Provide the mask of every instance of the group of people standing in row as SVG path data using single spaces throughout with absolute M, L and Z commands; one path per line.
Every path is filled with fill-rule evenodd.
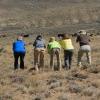
M 66 69 L 70 69 L 72 64 L 72 59 L 73 55 L 74 47 L 72 43 L 72 41 L 68 34 L 58 34 L 59 39 L 58 41 L 54 38 L 56 37 L 50 37 L 50 38 L 49 42 L 47 46 L 46 45 L 45 41 L 41 35 L 38 35 L 35 40 L 33 44 L 34 50 L 34 69 L 37 71 L 39 71 L 39 69 L 44 67 L 45 65 L 45 60 L 44 62 L 45 54 L 45 53 L 46 48 L 50 56 L 50 67 L 53 71 L 54 69 L 54 57 L 56 57 L 57 61 L 57 67 L 60 71 L 62 69 L 61 58 L 61 48 L 63 48 L 64 54 L 64 68 Z M 77 33 L 77 37 L 76 42 L 79 42 L 80 46 L 80 48 L 78 52 L 77 66 L 80 66 L 81 68 L 82 64 L 81 62 L 83 54 L 85 53 L 87 58 L 87 62 L 91 65 L 91 48 L 89 43 L 90 41 L 89 36 L 88 38 L 86 31 L 84 30 L 82 30 Z M 20 68 L 23 69 L 24 69 L 24 59 L 26 51 L 25 44 L 25 42 L 23 40 L 23 36 L 19 35 L 21 36 L 18 36 L 17 40 L 13 43 L 13 47 L 14 61 L 14 69 L 18 69 L 18 60 L 20 57 Z

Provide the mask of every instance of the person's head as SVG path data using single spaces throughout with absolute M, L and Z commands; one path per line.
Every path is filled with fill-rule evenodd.
M 20 34 L 17 38 L 17 40 L 23 40 L 23 36 L 21 35 Z
M 42 38 L 41 34 L 40 36 L 39 34 L 36 38 L 37 40 L 41 40 Z
M 70 39 L 69 34 L 64 34 L 63 39 L 69 39 L 69 37 Z
M 86 35 L 86 31 L 84 30 L 80 30 L 79 33 L 81 35 Z
M 51 42 L 55 41 L 55 37 L 51 37 L 49 41 L 50 42 Z
M 58 37 L 61 41 L 63 38 L 64 34 L 58 34 Z

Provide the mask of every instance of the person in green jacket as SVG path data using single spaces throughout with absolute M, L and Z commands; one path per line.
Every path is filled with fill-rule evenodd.
M 60 53 L 61 47 L 59 43 L 59 41 L 58 43 L 55 39 L 55 37 L 51 37 L 49 43 L 47 47 L 48 51 L 48 52 L 50 55 L 50 66 L 52 69 L 53 71 L 54 69 L 54 56 L 56 56 L 57 60 L 57 66 L 59 69 L 60 71 L 61 69 L 61 64 Z

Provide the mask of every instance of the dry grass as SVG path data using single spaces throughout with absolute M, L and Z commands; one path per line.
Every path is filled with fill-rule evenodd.
M 89 66 L 85 69 L 79 69 L 76 65 L 77 50 L 78 44 L 74 43 L 75 39 L 73 39 L 73 41 L 75 48 L 74 56 L 73 61 L 72 69 L 68 71 L 65 71 L 63 70 L 59 72 L 59 71 L 52 72 L 49 68 L 49 56 L 46 52 L 46 59 L 45 57 L 46 64 L 44 72 L 40 71 L 39 73 L 33 72 L 35 71 L 30 72 L 29 69 L 33 67 L 33 54 L 32 45 L 27 45 L 27 54 L 25 60 L 25 65 L 27 68 L 28 69 L 15 71 L 13 69 L 13 64 L 12 45 L 13 40 L 12 36 L 10 36 L 8 37 L 3 38 L 0 40 L 1 48 L 3 45 L 3 49 L 0 53 L 0 100 L 79 100 L 77 99 L 84 100 L 99 100 L 100 98 L 100 68 L 99 57 L 100 59 L 99 42 L 100 36 L 97 36 L 93 37 L 91 45 L 93 49 L 92 54 L 92 58 L 93 64 L 91 68 L 89 68 Z M 26 43 L 30 43 L 33 42 L 34 36 L 25 39 Z M 46 41 L 48 40 L 48 37 L 45 38 L 47 38 Z
M 84 67 L 80 69 L 76 66 L 77 60 L 77 54 L 79 46 L 75 42 L 75 38 L 72 38 L 74 46 L 75 47 L 73 60 L 72 69 L 67 71 L 64 70 L 60 71 L 53 71 L 53 73 L 49 67 L 49 56 L 46 50 L 45 63 L 45 67 L 43 72 L 41 71 L 39 72 L 29 71 L 33 66 L 33 49 L 32 44 L 36 35 L 36 34 L 40 32 L 45 33 L 44 37 L 46 38 L 47 43 L 50 36 L 50 34 L 47 34 L 48 32 L 52 34 L 55 33 L 71 32 L 75 32 L 80 29 L 92 29 L 97 31 L 93 33 L 97 33 L 99 29 L 100 20 L 100 1 L 98 0 L 21 0 L 1 0 L 0 3 L 0 30 L 9 33 L 19 33 L 23 32 L 28 33 L 37 33 L 28 38 L 25 38 L 26 43 L 28 44 L 26 48 L 27 48 L 27 51 L 25 59 L 25 65 L 26 69 L 24 70 L 20 70 L 14 71 L 13 63 L 12 44 L 12 43 L 16 37 L 11 34 L 8 34 L 8 37 L 0 38 L 0 100 L 100 100 L 100 47 L 99 39 L 100 41 L 100 36 L 95 36 L 90 39 L 92 39 L 91 43 L 92 49 L 92 66 L 90 67 L 86 63 Z M 61 56 L 62 60 L 62 64 L 63 62 L 63 51 Z M 83 58 L 83 62 L 87 59 Z

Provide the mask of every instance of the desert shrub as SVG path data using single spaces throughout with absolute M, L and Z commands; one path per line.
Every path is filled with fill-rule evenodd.
M 97 99 L 100 99 L 100 91 L 98 91 L 96 95 Z
M 35 98 L 34 96 L 32 100 L 44 100 L 44 96 L 40 95 L 36 95 Z
M 58 100 L 68 100 L 67 94 L 64 94 L 60 96 L 59 95 Z
M 68 78 L 69 77 L 73 80 L 80 80 L 81 81 L 88 78 L 88 76 L 89 75 L 78 72 L 78 70 L 76 71 L 71 71 L 71 73 L 66 77 Z
M 49 98 L 51 96 L 51 92 L 49 91 L 45 91 L 44 95 L 46 97 L 44 98 Z
M 7 80 L 3 79 L 0 79 L 0 85 L 5 86 L 10 84 L 10 80 L 6 79 Z
M 93 52 L 99 52 L 100 50 L 100 48 L 93 48 Z
M 51 83 L 49 87 L 51 89 L 58 88 L 56 87 L 61 87 L 62 85 L 62 83 L 58 81 L 58 82 Z
M 97 82 L 93 82 L 91 85 L 96 88 L 99 88 L 99 84 Z
M 71 83 L 69 86 L 69 91 L 72 93 L 79 93 L 83 90 L 82 89 L 79 85 L 75 83 Z
M 66 76 L 66 79 L 69 80 L 76 80 L 76 78 L 71 76 Z
M 92 86 L 85 88 L 82 93 L 83 93 L 84 96 L 94 96 L 92 95 L 96 92 L 96 88 Z
M 58 74 L 54 74 L 50 76 L 51 79 L 56 80 L 64 79 L 63 75 L 62 75 L 59 73 L 60 74 L 56 73 Z
M 84 74 L 78 73 L 74 74 L 73 73 L 73 77 L 79 78 L 80 79 L 84 79 L 88 78 L 88 76 Z
M 0 96 L 0 100 L 13 100 L 12 96 L 10 95 L 2 95 L 4 96 Z
M 88 69 L 88 72 L 96 74 L 100 72 L 100 68 L 95 65 L 94 65 Z
M 24 81 L 25 81 L 23 76 L 19 76 L 13 75 L 15 76 L 10 76 L 10 77 L 12 81 L 12 83 L 16 83 L 21 84 L 19 83 L 24 83 Z
M 56 79 L 51 79 L 47 81 L 47 85 L 52 85 L 50 84 L 55 83 L 59 81 Z
M 18 85 L 17 87 L 17 91 L 19 91 L 23 94 L 29 93 L 28 92 L 28 88 L 26 88 L 26 87 L 22 85 Z
M 60 79 L 57 79 L 60 77 L 56 76 L 52 76 L 52 79 L 50 76 L 50 80 L 47 81 L 47 85 L 49 85 L 49 88 L 52 89 L 56 88 L 57 87 L 61 87 L 62 85 L 62 81 L 61 83 Z M 58 78 L 55 78 L 56 77 Z
M 84 63 L 82 64 L 83 66 L 82 65 L 81 70 L 83 70 L 87 69 L 91 67 L 88 63 Z
M 5 49 L 1 48 L 0 48 L 0 53 Z
M 100 98 L 100 91 L 96 91 L 93 97 L 91 98 L 94 98 L 90 100 L 99 100 Z
M 37 97 L 32 100 L 42 100 L 41 97 Z
M 24 84 L 27 88 L 31 87 L 35 88 L 39 86 L 40 83 L 38 81 L 30 80 L 28 82 L 27 80 Z

